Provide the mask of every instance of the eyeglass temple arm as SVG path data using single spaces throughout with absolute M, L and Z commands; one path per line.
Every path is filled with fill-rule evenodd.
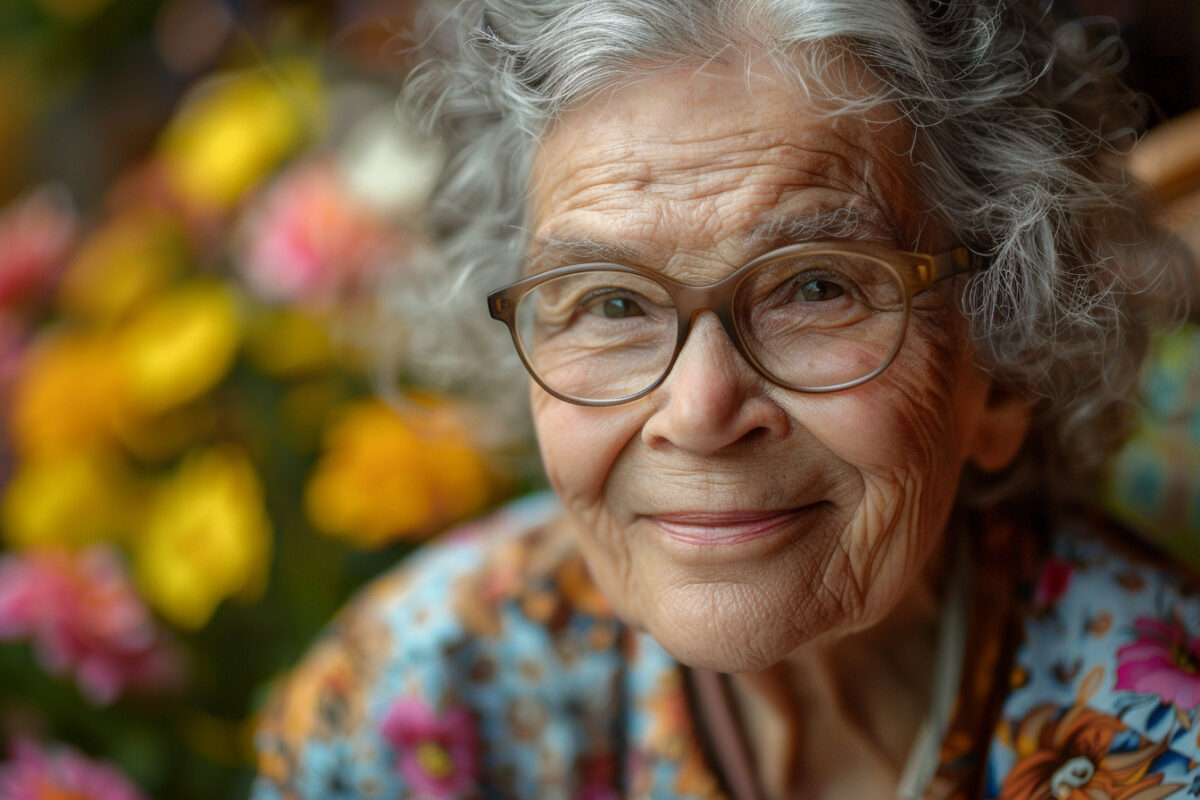
M 983 266 L 970 250 L 964 247 L 960 247 L 935 255 L 929 256 L 929 264 L 933 273 L 929 275 L 922 275 L 930 284 L 956 275 L 971 271 Z

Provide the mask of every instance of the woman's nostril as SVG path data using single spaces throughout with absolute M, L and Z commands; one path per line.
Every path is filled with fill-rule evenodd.
M 770 430 L 765 426 L 758 426 L 746 432 L 742 438 L 743 442 L 749 444 L 760 442 L 770 437 Z

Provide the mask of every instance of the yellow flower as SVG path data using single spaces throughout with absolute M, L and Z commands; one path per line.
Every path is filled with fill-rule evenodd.
M 145 305 L 119 326 L 98 331 L 57 331 L 45 334 L 27 356 L 14 383 L 10 421 L 13 443 L 19 456 L 44 455 L 122 442 L 138 453 L 163 453 L 148 436 L 167 446 L 163 434 L 171 433 L 173 442 L 183 442 L 206 422 L 202 415 L 180 416 L 171 412 L 208 391 L 227 373 L 241 338 L 236 297 L 229 288 L 216 283 L 196 282 L 176 287 Z
M 95 541 L 116 539 L 126 534 L 133 525 L 138 505 L 134 485 L 124 461 L 113 452 L 99 449 L 80 449 L 74 451 L 22 460 L 3 493 L 2 507 L 4 535 L 9 544 L 18 548 L 51 545 L 78 547 Z
M 315 527 L 364 547 L 377 547 L 399 539 L 420 538 L 484 506 L 493 493 L 493 480 L 479 452 L 472 445 L 464 423 L 447 404 L 400 415 L 379 401 L 364 401 L 349 408 L 326 436 L 326 451 L 306 486 L 305 501 L 307 511 Z
M 122 383 L 126 399 L 131 408 L 142 414 L 156 414 L 195 398 L 215 385 L 228 371 L 239 343 L 240 331 L 236 296 L 229 288 L 220 284 L 198 281 L 177 287 L 157 298 L 133 317 L 121 332 Z
M 118 358 L 111 341 L 103 337 L 75 331 L 59 331 L 44 336 L 31 351 L 22 365 L 14 386 L 10 422 L 12 440 L 18 455 L 25 457 L 67 452 L 73 449 L 107 445 L 112 439 L 116 419 L 121 413 L 121 384 Z
M 195 629 L 205 625 L 220 602 L 229 596 L 255 597 L 265 584 L 272 543 L 270 522 L 266 515 L 260 482 L 246 456 L 231 448 L 217 447 L 197 454 L 183 462 L 177 472 L 160 489 L 149 510 L 147 521 L 134 545 L 137 577 L 145 599 L 168 619 L 181 627 Z
M 160 292 L 187 265 L 188 253 L 184 236 L 177 224 L 167 217 L 154 211 L 139 210 L 129 212 L 111 221 L 90 236 L 68 266 L 59 290 L 59 305 L 68 314 L 104 324 L 115 322 L 152 296 Z
M 189 205 L 202 212 L 221 213 L 232 208 L 291 153 L 312 136 L 319 124 L 319 79 L 313 67 L 302 61 L 278 63 L 262 70 L 227 76 L 202 88 L 181 111 L 164 134 L 160 149 L 167 181 Z

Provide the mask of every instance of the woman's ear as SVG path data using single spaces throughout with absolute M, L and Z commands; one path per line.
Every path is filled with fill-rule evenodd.
M 1020 451 L 1030 428 L 1032 416 L 1032 404 L 1029 400 L 1014 390 L 1002 387 L 993 382 L 989 390 L 986 402 L 975 427 L 967 452 L 968 460 L 983 472 L 997 472 L 1009 466 Z

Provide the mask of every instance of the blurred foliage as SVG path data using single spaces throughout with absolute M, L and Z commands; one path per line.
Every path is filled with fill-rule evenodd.
M 478 440 L 479 427 L 463 403 L 406 385 L 400 409 L 375 399 L 363 376 L 372 353 L 332 333 L 346 327 L 403 335 L 399 320 L 382 326 L 370 291 L 384 272 L 398 278 L 422 245 L 417 211 L 441 156 L 435 144 L 417 140 L 394 113 L 408 9 L 402 2 L 263 3 L 216 0 L 17 0 L 0 6 L 0 399 L 6 432 L 0 446 L 0 727 L 0 794 L 94 798 L 215 798 L 244 796 L 250 780 L 254 716 L 273 684 L 356 588 L 444 526 L 498 503 L 528 482 L 505 471 Z

